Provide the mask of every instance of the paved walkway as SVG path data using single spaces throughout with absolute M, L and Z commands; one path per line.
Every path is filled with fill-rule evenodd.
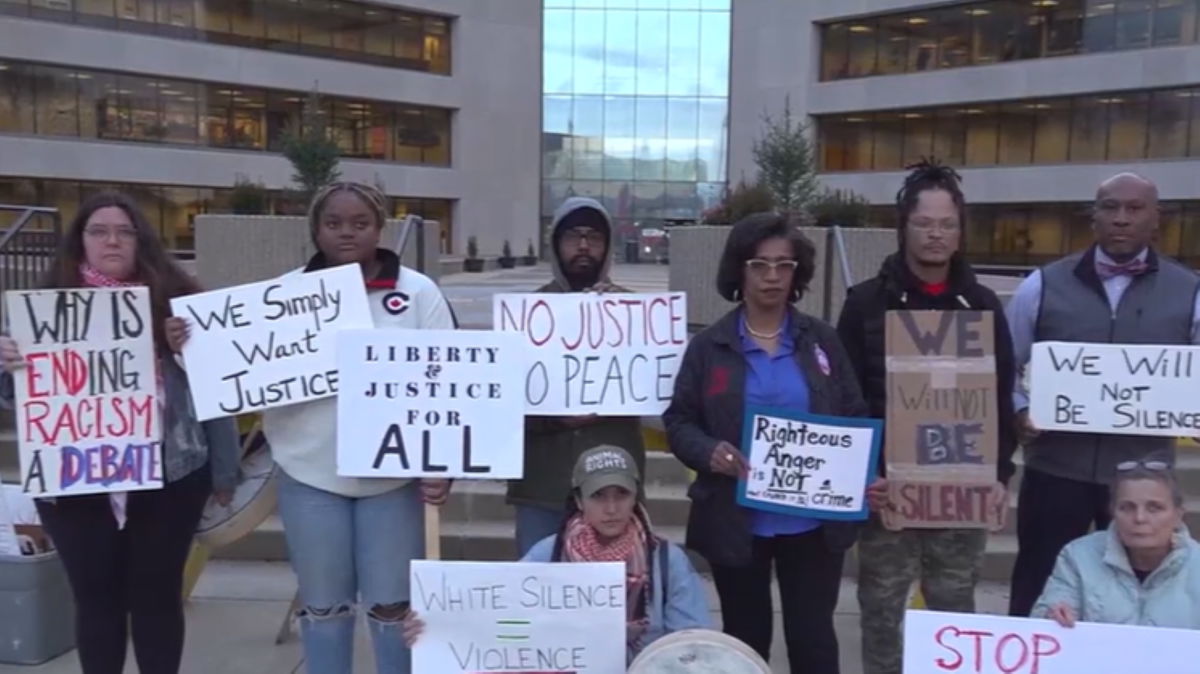
M 188 632 L 182 674 L 303 674 L 301 649 L 295 637 L 283 645 L 274 645 L 274 639 L 295 590 L 294 577 L 285 563 L 213 561 L 206 568 L 187 608 Z M 854 581 L 843 581 L 839 605 L 835 616 L 840 642 L 843 674 L 860 674 L 858 612 Z M 76 654 L 71 652 L 49 663 L 34 667 L 0 665 L 0 674 L 76 674 L 80 671 Z M 985 583 L 977 592 L 979 608 L 982 612 L 1003 613 L 1007 603 L 1007 588 Z M 360 625 L 356 647 L 356 672 L 367 674 L 373 672 L 373 662 L 365 627 Z M 772 657 L 774 673 L 783 674 L 788 670 L 778 614 Z M 715 591 L 710 582 L 706 580 L 714 621 L 719 624 Z M 137 674 L 131 655 L 125 673 Z

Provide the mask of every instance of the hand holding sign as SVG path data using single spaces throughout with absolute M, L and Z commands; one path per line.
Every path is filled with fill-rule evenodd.
M 710 469 L 715 473 L 726 475 L 735 479 L 744 479 L 748 473 L 749 464 L 742 452 L 729 443 L 721 440 L 713 449 L 710 459 Z
M 12 374 L 24 366 L 24 361 L 16 341 L 9 337 L 4 335 L 0 335 L 0 365 L 4 368 L 5 372 Z

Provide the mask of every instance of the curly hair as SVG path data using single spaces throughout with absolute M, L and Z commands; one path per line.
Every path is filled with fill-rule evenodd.
M 943 164 L 934 157 L 922 157 L 919 161 L 904 167 L 910 172 L 896 196 L 898 223 L 897 230 L 900 246 L 904 246 L 905 232 L 908 220 L 917 206 L 921 192 L 933 190 L 943 190 L 950 194 L 958 210 L 960 223 L 965 223 L 966 217 L 965 198 L 961 188 L 962 179 L 959 173 L 951 167 Z

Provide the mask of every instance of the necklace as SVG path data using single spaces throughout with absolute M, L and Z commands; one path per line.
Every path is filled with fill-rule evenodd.
M 762 333 L 755 330 L 747 320 L 746 323 L 746 330 L 754 337 L 765 340 L 772 340 L 780 336 L 782 331 L 782 327 L 777 328 L 773 333 Z

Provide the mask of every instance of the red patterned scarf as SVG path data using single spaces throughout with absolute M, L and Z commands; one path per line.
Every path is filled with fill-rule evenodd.
M 564 560 L 571 562 L 624 562 L 626 566 L 627 590 L 627 621 L 629 625 L 627 636 L 631 647 L 637 651 L 640 639 L 647 625 L 644 607 L 644 595 L 648 590 L 649 573 L 647 556 L 648 532 L 641 519 L 635 515 L 622 535 L 610 541 L 601 541 L 595 530 L 584 522 L 582 515 L 578 513 L 566 525 L 562 549 Z

